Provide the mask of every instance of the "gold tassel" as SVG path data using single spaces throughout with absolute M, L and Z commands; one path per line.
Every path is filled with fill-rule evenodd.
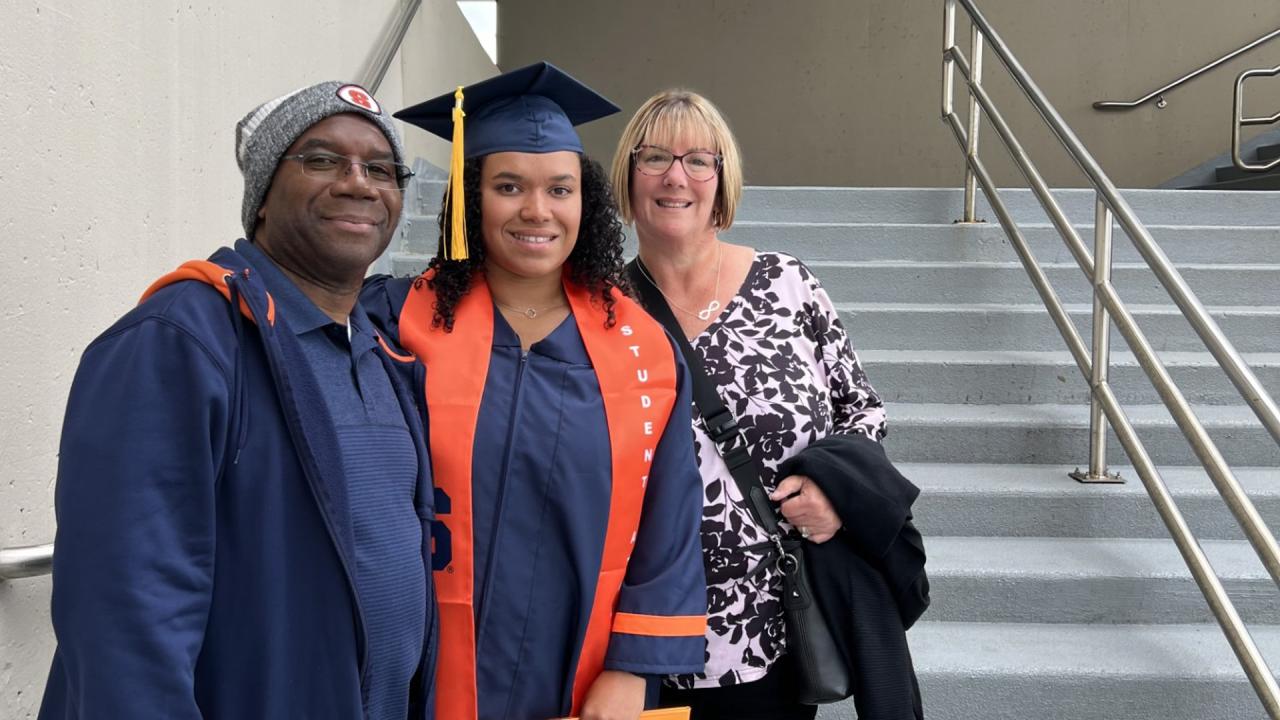
M 455 96 L 456 103 L 452 113 L 453 126 L 452 149 L 450 168 L 449 189 L 451 237 L 447 249 L 445 259 L 459 261 L 469 259 L 465 221 L 465 202 L 463 189 L 464 181 L 464 137 L 463 86 L 458 86 Z

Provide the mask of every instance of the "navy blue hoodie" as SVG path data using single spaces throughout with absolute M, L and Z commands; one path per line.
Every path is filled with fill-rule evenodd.
M 225 278 L 171 279 L 86 348 L 71 390 L 63 429 L 56 495 L 58 527 L 54 560 L 52 615 L 58 643 L 39 718 L 219 719 L 294 718 L 348 720 L 364 716 L 365 629 L 354 584 L 355 553 L 345 482 L 332 421 L 294 335 L 244 257 L 224 247 L 209 259 L 228 272 Z M 420 468 L 416 503 L 426 539 L 433 516 L 431 483 L 421 415 L 410 389 L 423 381 L 422 369 L 388 340 L 377 352 L 386 365 L 417 447 Z M 432 717 L 436 614 L 430 586 L 422 662 L 411 691 L 409 718 Z M 422 549 L 429 564 L 429 538 Z

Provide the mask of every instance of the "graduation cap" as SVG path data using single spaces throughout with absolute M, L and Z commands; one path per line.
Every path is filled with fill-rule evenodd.
M 451 216 L 452 238 L 446 257 L 455 260 L 467 259 L 462 179 L 464 160 L 497 152 L 546 153 L 560 151 L 582 152 L 583 148 L 574 126 L 619 112 L 619 107 L 549 62 L 538 62 L 456 90 L 399 111 L 393 116 L 453 142 L 448 196 Z

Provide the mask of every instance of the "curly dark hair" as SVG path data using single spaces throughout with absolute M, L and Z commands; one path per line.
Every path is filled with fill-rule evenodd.
M 592 296 L 599 299 L 607 315 L 605 327 L 616 325 L 614 290 L 628 296 L 632 292 L 625 278 L 623 251 L 625 237 L 606 172 L 600 164 L 581 154 L 582 215 L 577 241 L 567 260 L 570 281 L 587 289 Z M 444 259 L 443 248 L 451 233 L 447 193 L 438 220 L 441 238 L 437 253 L 427 267 L 436 271 L 429 285 L 436 295 L 433 325 L 452 332 L 456 305 L 469 290 L 473 273 L 483 269 L 485 258 L 482 230 L 481 205 L 481 158 L 468 159 L 464 165 L 463 180 L 468 251 L 469 259 L 460 261 Z M 414 285 L 428 281 L 419 276 Z

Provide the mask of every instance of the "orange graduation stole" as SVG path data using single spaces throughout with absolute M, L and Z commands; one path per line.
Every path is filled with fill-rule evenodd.
M 415 283 L 405 302 L 399 322 L 402 346 L 416 354 L 427 368 L 426 392 L 434 483 L 452 499 L 448 514 L 437 511 L 437 521 L 445 524 L 451 536 L 452 558 L 448 566 L 434 573 L 439 608 L 440 646 L 436 675 L 437 717 L 450 720 L 471 720 L 477 717 L 476 644 L 473 604 L 472 463 L 478 413 L 489 366 L 494 324 L 492 298 L 480 274 L 456 307 L 454 332 L 432 327 L 435 295 L 426 282 Z M 595 597 L 574 680 L 572 713 L 577 714 L 588 689 L 601 671 L 613 628 L 637 631 L 666 619 L 615 613 L 616 602 L 634 542 L 652 458 L 676 398 L 676 369 L 672 347 L 660 326 L 636 303 L 618 294 L 615 305 L 616 325 L 606 329 L 604 311 L 586 290 L 566 280 L 564 286 L 574 318 L 599 381 L 611 444 L 612 476 L 600 479 L 611 484 L 611 503 Z

